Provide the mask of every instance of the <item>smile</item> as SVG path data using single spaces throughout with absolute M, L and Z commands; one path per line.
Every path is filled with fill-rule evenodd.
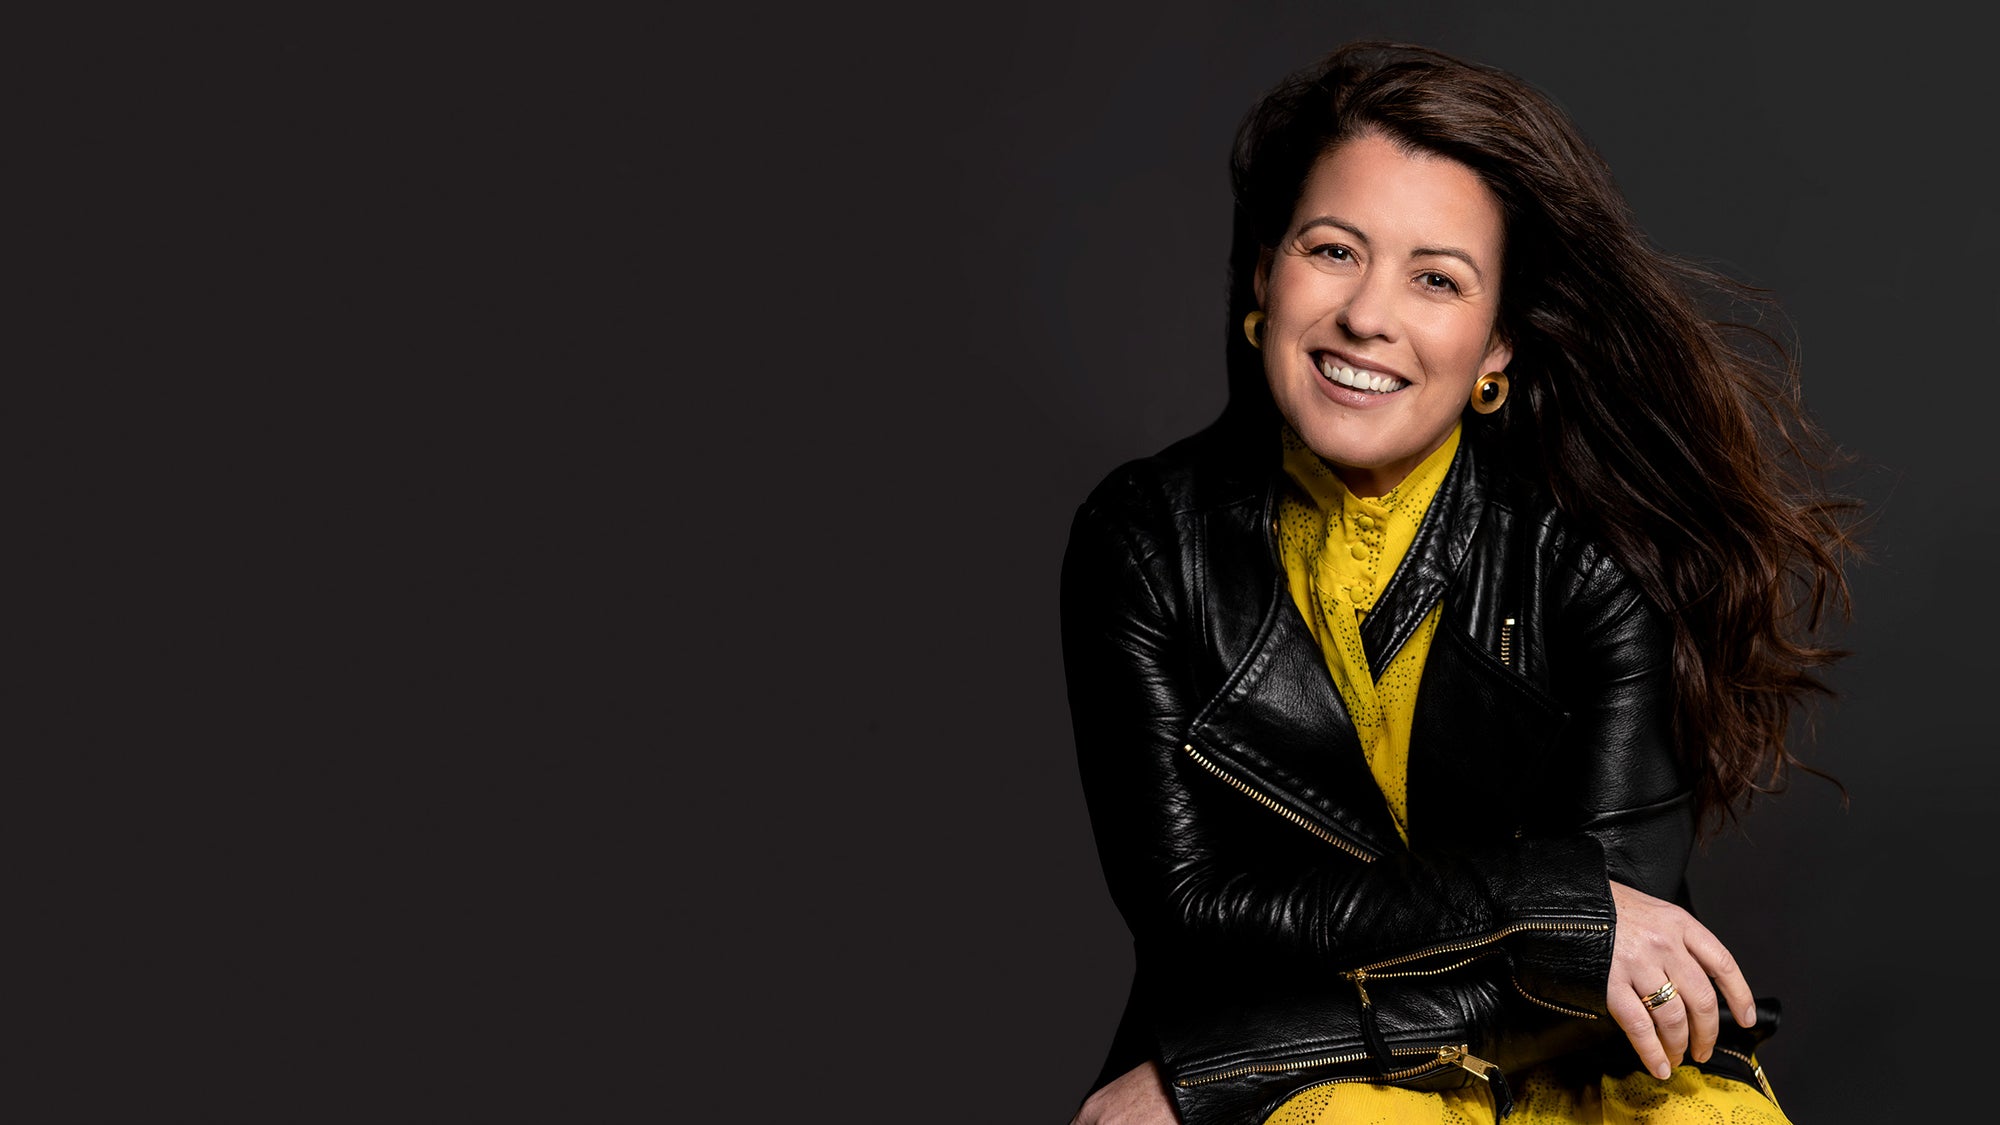
M 1394 376 L 1340 365 L 1329 357 L 1321 356 L 1318 360 L 1318 368 L 1322 376 L 1337 384 L 1369 393 L 1392 393 L 1408 385 L 1407 381 Z

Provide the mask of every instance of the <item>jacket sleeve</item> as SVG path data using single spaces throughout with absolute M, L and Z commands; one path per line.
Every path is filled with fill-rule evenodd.
M 1559 806 L 1573 811 L 1573 820 L 1552 826 L 1557 832 L 1583 831 L 1603 845 L 1608 877 L 1660 898 L 1687 904 L 1685 873 L 1697 831 L 1694 788 L 1676 745 L 1671 624 L 1609 555 L 1600 555 L 1581 573 L 1550 638 L 1551 680 L 1569 715 L 1548 777 L 1566 789 Z
M 1537 975 L 1576 976 L 1608 961 L 1610 904 L 1601 847 L 1589 834 L 1526 840 L 1475 851 L 1391 855 L 1366 863 L 1332 849 L 1274 848 L 1254 832 L 1300 831 L 1200 770 L 1182 751 L 1193 715 L 1202 704 L 1188 682 L 1194 638 L 1177 591 L 1169 590 L 1172 561 L 1160 558 L 1161 516 L 1105 500 L 1102 488 L 1077 511 L 1063 563 L 1061 605 L 1065 669 L 1080 772 L 1107 884 L 1141 951 L 1170 952 L 1175 966 L 1225 965 L 1231 975 L 1337 971 L 1440 945 L 1520 932 L 1524 940 L 1507 939 L 1515 960 Z M 1593 922 L 1566 935 L 1527 924 Z

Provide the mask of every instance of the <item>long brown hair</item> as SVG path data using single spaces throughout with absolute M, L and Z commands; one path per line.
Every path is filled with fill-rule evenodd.
M 1830 611 L 1850 612 L 1845 560 L 1858 553 L 1849 518 L 1857 504 L 1826 492 L 1824 474 L 1843 458 L 1803 411 L 1797 368 L 1778 339 L 1753 325 L 1776 308 L 1768 294 L 1653 248 L 1637 228 L 1605 162 L 1553 100 L 1509 73 L 1409 44 L 1359 42 L 1286 79 L 1253 108 L 1239 129 L 1232 164 L 1235 210 L 1228 331 L 1231 392 L 1225 419 L 1270 433 L 1277 423 L 1259 355 L 1244 339 L 1239 323 L 1257 305 L 1250 285 L 1259 252 L 1282 238 L 1306 174 L 1323 153 L 1362 132 L 1377 131 L 1407 149 L 1450 158 L 1470 168 L 1499 199 L 1506 225 L 1498 330 L 1513 348 L 1508 404 L 1493 416 L 1468 415 L 1468 424 L 1493 428 L 1513 464 L 1543 482 L 1563 511 L 1601 541 L 1675 625 L 1676 739 L 1694 778 L 1704 834 L 1737 816 L 1757 794 L 1781 790 L 1794 766 L 1818 774 L 1786 745 L 1793 710 L 1831 691 L 1816 671 L 1847 654 L 1815 641 Z M 1749 324 L 1704 308 L 1749 311 Z

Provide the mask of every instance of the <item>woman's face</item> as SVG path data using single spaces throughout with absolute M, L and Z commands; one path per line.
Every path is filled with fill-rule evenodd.
M 1261 261 L 1254 286 L 1266 318 L 1261 352 L 1270 389 L 1279 411 L 1310 448 L 1335 467 L 1349 489 L 1363 496 L 1381 496 L 1442 445 L 1470 399 L 1473 384 L 1483 372 L 1505 369 L 1512 352 L 1495 334 L 1504 233 L 1500 204 L 1469 168 L 1450 159 L 1404 152 L 1379 134 L 1366 132 L 1322 156 L 1308 175 L 1283 238 Z

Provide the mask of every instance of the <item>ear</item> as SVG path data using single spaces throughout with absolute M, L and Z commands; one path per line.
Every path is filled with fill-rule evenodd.
M 1487 351 L 1481 367 L 1481 372 L 1505 371 L 1511 361 L 1513 353 L 1511 347 L 1496 327 L 1491 337 Z
M 1260 249 L 1259 257 L 1253 276 L 1253 289 L 1259 309 L 1265 308 L 1269 274 L 1275 257 L 1273 248 L 1265 247 Z

